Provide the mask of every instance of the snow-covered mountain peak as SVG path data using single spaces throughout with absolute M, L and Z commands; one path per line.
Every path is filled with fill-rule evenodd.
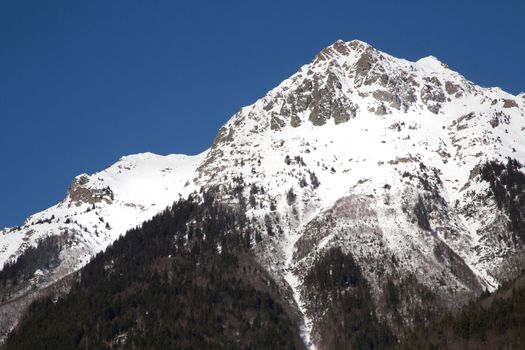
M 525 94 L 514 96 L 496 88 L 485 88 L 475 85 L 431 55 L 413 62 L 386 54 L 359 40 L 338 41 L 322 50 L 314 59 L 253 104 L 242 108 L 220 129 L 210 149 L 197 156 L 141 154 L 124 157 L 105 170 L 92 175 L 82 174 L 75 178 L 65 199 L 55 206 L 32 216 L 20 227 L 0 232 L 0 264 L 15 257 L 47 235 L 66 234 L 73 242 L 62 251 L 62 263 L 70 273 L 130 228 L 148 219 L 174 201 L 201 189 L 213 189 L 220 199 L 239 208 L 263 228 L 262 241 L 254 245 L 254 253 L 277 280 L 284 278 L 293 289 L 300 307 L 301 279 L 319 255 L 328 247 L 337 246 L 353 254 L 380 300 L 386 275 L 396 280 L 415 277 L 417 282 L 448 300 L 447 305 L 472 296 L 486 288 L 494 288 L 503 275 L 501 271 L 505 259 L 518 251 L 506 227 L 507 220 L 489 195 L 489 184 L 481 179 L 481 169 L 488 161 L 514 158 L 525 164 Z
M 334 59 L 347 58 L 358 58 L 362 54 L 367 51 L 375 51 L 371 45 L 362 41 L 358 40 L 353 40 L 349 42 L 346 42 L 342 40 L 337 40 L 336 42 L 328 46 L 319 52 L 316 56 L 313 61 L 314 65 L 324 61 L 329 61 Z
M 123 157 L 109 168 L 91 175 L 82 174 L 75 177 L 68 189 L 66 197 L 59 204 L 31 216 L 21 226 L 0 231 L 0 267 L 7 261 L 14 259 L 29 247 L 35 245 L 42 239 L 50 235 L 68 234 L 75 243 L 67 249 L 68 259 L 67 264 L 77 267 L 86 263 L 91 256 L 104 248 L 129 229 L 143 222 L 180 198 L 184 198 L 197 189 L 194 184 L 195 171 L 207 154 L 207 151 L 194 156 L 190 156 L 175 154 L 164 156 L 148 153 L 135 154 Z
M 78 206 L 84 203 L 92 204 L 102 201 L 110 204 L 114 199 L 125 203 L 139 203 L 143 205 L 153 205 L 163 198 L 167 198 L 168 202 L 187 194 L 195 189 L 191 186 L 184 187 L 185 181 L 190 183 L 194 168 L 193 164 L 197 163 L 206 155 L 206 151 L 200 155 L 192 156 L 174 154 L 163 156 L 151 153 L 142 153 L 123 157 L 107 169 L 89 176 L 85 174 L 77 176 L 68 190 L 68 200 Z M 164 187 L 159 185 L 165 183 Z
M 431 55 L 422 58 L 417 61 L 416 64 L 427 69 L 431 71 L 440 72 L 441 72 L 445 69 L 449 68 L 446 64 L 442 63 L 437 57 Z
M 345 75 L 350 76 L 359 75 L 363 73 L 375 72 L 379 71 L 386 74 L 394 74 L 402 72 L 408 75 L 414 71 L 422 71 L 427 74 L 437 74 L 452 75 L 460 76 L 456 72 L 450 71 L 449 67 L 434 56 L 430 56 L 424 57 L 415 62 L 411 62 L 404 59 L 397 58 L 379 50 L 367 43 L 359 40 L 354 40 L 347 42 L 340 40 L 322 50 L 307 67 L 307 69 L 315 69 L 317 67 L 324 67 L 337 65 L 344 68 Z
M 198 171 L 197 183 L 218 186 L 241 179 L 244 185 L 264 187 L 264 193 L 253 197 L 257 207 L 247 208 L 251 216 L 264 216 L 274 211 L 281 215 L 280 224 L 292 232 L 302 232 L 338 203 L 346 207 L 365 206 L 375 221 L 389 223 L 381 229 L 393 254 L 413 254 L 412 248 L 402 246 L 395 240 L 405 241 L 404 232 L 422 232 L 432 227 L 434 239 L 420 241 L 417 235 L 408 239 L 422 247 L 445 244 L 460 256 L 473 271 L 483 286 L 495 287 L 489 262 L 494 257 L 493 241 L 484 246 L 481 229 L 486 226 L 490 211 L 478 216 L 463 217 L 475 197 L 485 192 L 488 188 L 479 182 L 479 169 L 487 160 L 513 158 L 525 161 L 525 143 L 522 138 L 525 127 L 524 107 L 517 104 L 516 97 L 497 89 L 477 86 L 432 56 L 413 62 L 391 56 L 359 41 L 345 42 L 339 41 L 325 49 L 295 74 L 252 105 L 243 108 L 222 127 L 208 155 Z M 422 229 L 411 215 L 421 206 L 432 206 L 435 214 L 434 223 Z M 429 257 L 434 267 L 441 264 L 436 257 Z M 286 255 L 298 247 L 283 246 Z M 353 212 L 352 222 L 360 222 L 359 215 Z M 337 238 L 327 235 L 323 245 Z M 414 263 L 419 268 L 433 270 Z
M 262 109 L 269 117 L 271 130 L 280 130 L 287 125 L 294 127 L 310 124 L 317 126 L 323 125 L 330 121 L 336 124 L 342 124 L 361 113 L 383 116 L 399 111 L 420 113 L 425 110 L 437 114 L 442 114 L 447 105 L 458 103 L 465 104 L 467 96 L 476 96 L 478 101 L 493 99 L 492 95 L 500 95 L 490 90 L 476 86 L 432 56 L 413 62 L 397 58 L 382 52 L 363 42 L 355 40 L 350 42 L 338 41 L 324 49 L 308 64 L 304 65 L 297 73 L 282 83 L 253 105 L 243 108 L 232 120 L 233 124 L 237 118 L 244 118 L 248 115 L 256 115 L 254 109 Z
M 242 108 L 220 131 L 211 150 L 221 148 L 221 144 L 233 141 L 236 135 L 260 135 L 267 129 L 277 132 L 292 129 L 303 127 L 345 124 L 358 117 L 369 118 L 374 115 L 393 122 L 407 123 L 411 117 L 400 117 L 420 115 L 419 119 L 429 114 L 439 115 L 443 127 L 461 117 L 461 113 L 467 113 L 486 109 L 485 106 L 512 108 L 515 103 L 510 95 L 496 89 L 488 89 L 477 86 L 449 68 L 433 56 L 429 56 L 414 62 L 393 57 L 374 48 L 368 44 L 357 40 L 346 42 L 339 40 L 321 51 L 312 61 L 252 105 Z M 216 153 L 212 151 L 208 158 L 213 158 Z

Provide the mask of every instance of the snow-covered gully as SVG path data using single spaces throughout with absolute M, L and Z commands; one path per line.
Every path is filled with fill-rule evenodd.
M 293 260 L 293 253 L 295 249 L 295 244 L 300 237 L 300 234 L 294 230 L 287 236 L 286 243 L 284 246 L 285 260 L 285 272 L 283 277 L 290 287 L 293 293 L 293 297 L 294 301 L 297 306 L 302 318 L 302 323 L 300 326 L 301 336 L 308 350 L 317 350 L 311 339 L 312 321 L 308 316 L 301 297 L 300 294 L 300 288 L 301 284 L 297 275 L 294 271 L 295 264 Z

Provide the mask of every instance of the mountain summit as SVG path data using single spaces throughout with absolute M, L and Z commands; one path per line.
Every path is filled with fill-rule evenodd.
M 0 232 L 0 262 L 15 261 L 50 236 L 61 237 L 55 263 L 40 266 L 17 287 L 9 287 L 0 311 L 7 314 L 8 306 L 31 300 L 37 292 L 79 269 L 118 237 L 180 198 L 196 197 L 203 191 L 212 190 L 222 203 L 245 213 L 259 229 L 260 238 L 253 242 L 252 253 L 296 307 L 303 320 L 302 337 L 309 348 L 320 348 L 330 338 L 328 298 L 311 284 L 312 276 L 326 257 L 335 259 L 334 248 L 352 258 L 365 277 L 376 317 L 398 336 L 435 313 L 461 305 L 485 290 L 494 290 L 500 282 L 514 276 L 524 258 L 525 214 L 514 205 L 524 199 L 523 165 L 525 161 L 525 99 L 497 89 L 479 87 L 431 56 L 412 62 L 388 55 L 359 40 L 347 42 L 338 41 L 321 51 L 314 59 L 253 104 L 242 108 L 220 129 L 210 149 L 197 156 L 159 156 L 148 154 L 125 157 L 103 172 L 76 177 L 64 201 L 27 219 L 23 225 Z M 3 331 L 11 329 L 19 314 L 10 312 Z M 347 286 L 340 286 L 340 293 L 348 293 Z

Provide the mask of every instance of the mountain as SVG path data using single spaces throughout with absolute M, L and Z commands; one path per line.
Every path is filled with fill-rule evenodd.
M 1 261 L 18 261 L 4 266 L 4 286 L 0 310 L 5 316 L 4 335 L 16 323 L 26 305 L 44 290 L 77 270 L 131 228 L 148 219 L 178 199 L 202 201 L 201 194 L 211 190 L 218 202 L 246 216 L 253 232 L 250 253 L 271 279 L 300 316 L 301 336 L 308 348 L 333 349 L 357 340 L 344 338 L 354 327 L 351 316 L 365 317 L 380 339 L 399 336 L 443 312 L 463 305 L 486 290 L 494 291 L 501 282 L 516 276 L 524 265 L 525 213 L 524 165 L 525 161 L 525 95 L 514 96 L 497 88 L 484 88 L 474 84 L 432 56 L 412 62 L 387 55 L 362 41 L 338 42 L 322 50 L 312 61 L 252 105 L 242 108 L 220 129 L 210 149 L 197 156 L 157 156 L 150 154 L 125 157 L 107 170 L 91 176 L 81 175 L 74 180 L 64 201 L 27 219 L 22 226 L 2 231 L 0 237 Z M 49 259 L 34 259 L 40 243 Z M 366 300 L 362 307 L 352 308 L 359 300 Z M 48 236 L 59 237 L 50 242 Z
M 102 254 L 98 255 L 79 272 L 66 296 L 58 294 L 39 300 L 30 307 L 16 331 L 7 340 L 6 349 L 110 349 L 114 348 L 141 349 L 303 349 L 298 327 L 299 316 L 282 296 L 282 292 L 249 252 L 249 238 L 244 231 L 251 226 L 245 216 L 218 202 L 210 192 L 203 192 L 201 203 L 193 200 L 181 200 L 138 228 L 130 230 L 125 237 L 120 238 Z
M 149 153 L 125 156 L 106 170 L 91 175 L 83 174 L 76 177 L 68 189 L 66 198 L 55 206 L 31 216 L 20 226 L 2 231 L 0 238 L 0 266 L 23 253 L 27 247 L 36 245 L 38 241 L 49 235 L 53 235 L 68 231 L 75 239 L 64 258 L 72 259 L 63 268 L 68 269 L 77 269 L 90 259 L 95 254 L 104 249 L 127 230 L 136 226 L 171 204 L 178 198 L 185 197 L 195 189 L 192 180 L 197 167 L 205 157 L 206 153 L 195 156 L 176 155 L 160 156 Z
M 449 349 L 521 349 L 525 341 L 525 329 L 523 320 L 525 319 L 525 275 L 522 274 L 519 278 L 505 283 L 494 293 L 489 295 L 485 294 L 470 303 L 458 313 L 448 313 L 425 327 L 420 327 L 409 333 L 395 348 L 401 349 L 434 349 L 438 348 Z
M 176 155 L 161 156 L 149 153 L 126 156 L 104 171 L 90 175 L 83 174 L 76 177 L 69 188 L 65 199 L 53 207 L 31 216 L 21 225 L 0 232 L 0 266 L 5 267 L 0 274 L 6 283 L 0 295 L 0 333 L 4 336 L 20 316 L 20 309 L 28 305 L 41 291 L 79 269 L 128 230 L 137 226 L 172 204 L 174 200 L 185 197 L 195 189 L 192 180 L 196 168 L 205 156 L 205 152 L 196 156 Z M 11 271 L 11 275 L 19 275 L 13 284 L 6 276 Z M 18 261 L 10 268 L 10 263 Z

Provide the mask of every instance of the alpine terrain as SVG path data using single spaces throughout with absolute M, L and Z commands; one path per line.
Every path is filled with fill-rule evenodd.
M 112 277 L 119 287 L 107 293 L 126 299 L 137 290 L 149 290 L 155 285 L 171 284 L 166 295 L 189 296 L 175 286 L 200 276 L 191 286 L 214 285 L 222 296 L 209 299 L 212 305 L 233 292 L 215 278 L 232 278 L 246 294 L 272 303 L 244 303 L 238 294 L 217 318 L 219 335 L 203 328 L 210 348 L 263 348 L 250 340 L 270 335 L 290 341 L 265 346 L 314 349 L 387 348 L 416 327 L 421 326 L 518 276 L 525 263 L 525 93 L 515 96 L 496 88 L 479 87 L 432 56 L 412 62 L 388 55 L 356 39 L 350 42 L 338 41 L 321 51 L 314 59 L 253 104 L 242 108 L 220 129 L 210 148 L 197 156 L 140 154 L 127 156 L 100 173 L 76 176 L 62 202 L 30 217 L 19 226 L 0 231 L 0 334 L 10 347 L 22 344 L 24 329 L 38 329 L 38 314 L 49 313 L 49 320 L 60 319 L 60 308 L 97 296 L 114 264 L 121 264 L 121 276 L 128 272 L 123 266 L 138 266 L 135 282 Z M 147 322 L 133 314 L 96 344 L 84 328 L 71 343 L 73 347 L 105 346 L 115 348 L 156 348 L 138 336 L 140 330 L 150 329 Z M 118 311 L 92 321 L 100 325 L 118 318 Z M 167 278 L 155 283 L 147 279 L 152 270 Z M 134 299 L 137 314 L 152 309 Z M 158 311 L 158 324 L 165 325 L 171 316 Z M 259 317 L 256 311 L 262 305 L 272 311 Z M 48 306 L 28 306 L 44 297 Z M 180 328 L 190 323 L 182 310 Z M 162 345 L 192 348 L 176 341 Z M 196 251 L 194 241 L 207 242 Z M 231 253 L 236 263 L 224 260 Z M 167 272 L 166 259 L 174 259 Z M 184 269 L 189 260 L 196 263 Z M 27 309 L 31 317 L 22 318 Z

